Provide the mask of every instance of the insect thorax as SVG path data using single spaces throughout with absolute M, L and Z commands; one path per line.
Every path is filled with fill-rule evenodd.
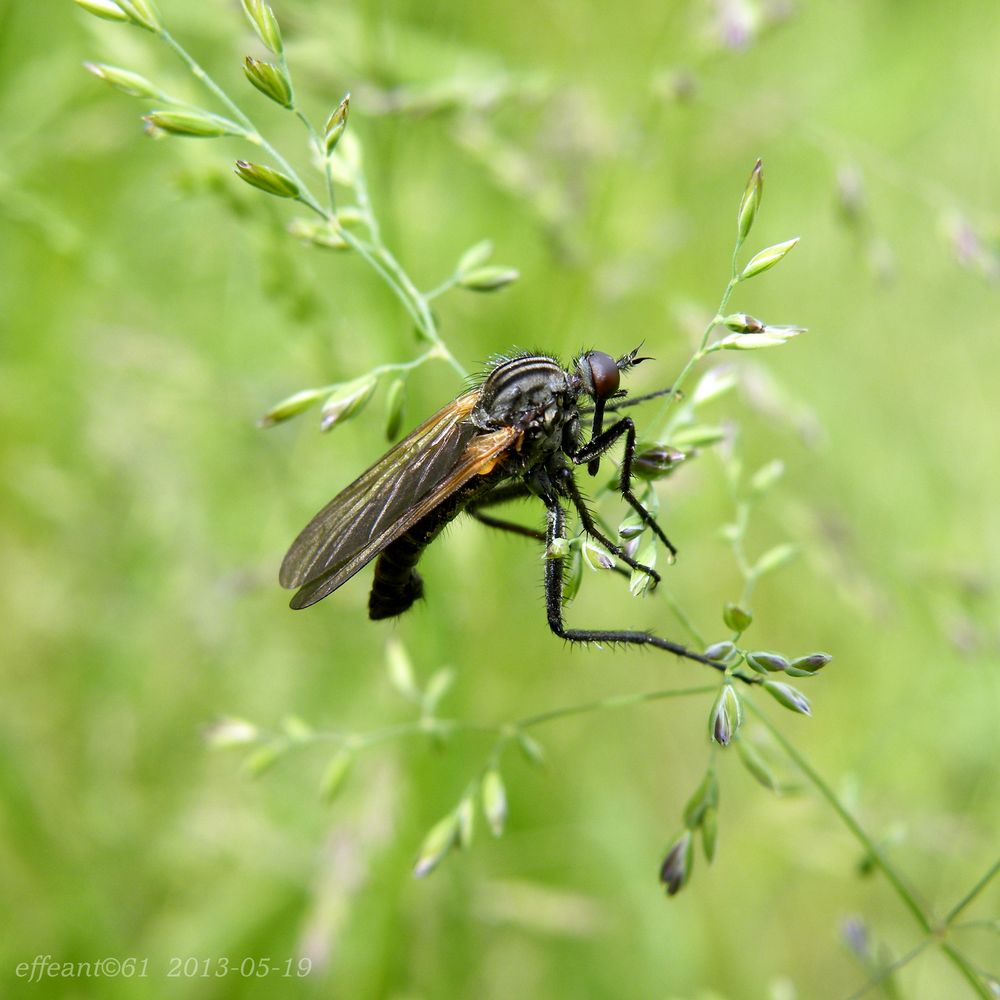
M 578 433 L 577 399 L 579 388 L 573 377 L 551 357 L 530 355 L 504 361 L 491 371 L 483 385 L 480 399 L 471 416 L 471 421 L 484 432 L 513 426 L 525 433 L 521 456 L 527 465 L 543 460 L 549 455 L 575 446 Z

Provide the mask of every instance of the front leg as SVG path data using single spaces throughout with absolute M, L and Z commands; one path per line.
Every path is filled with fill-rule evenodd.
M 643 572 L 652 579 L 654 588 L 661 580 L 660 575 L 652 568 L 635 560 L 619 545 L 606 536 L 597 525 L 595 519 L 577 485 L 571 468 L 565 467 L 560 471 L 557 481 L 561 490 L 573 504 L 580 518 L 584 531 L 594 538 L 612 554 L 619 558 L 632 569 Z
M 563 616 L 563 557 L 556 557 L 545 560 L 545 590 L 548 625 L 554 634 L 570 642 L 652 646 L 710 666 L 722 672 L 726 670 L 725 665 L 650 632 L 634 630 L 596 630 L 566 628 Z M 554 548 L 556 541 L 565 537 L 565 514 L 557 497 L 543 497 L 547 510 L 547 544 L 550 551 Z
M 483 512 L 483 508 L 535 496 L 521 480 L 499 486 L 481 497 L 468 504 L 465 511 L 480 523 L 524 537 L 544 541 L 546 536 L 544 532 Z
M 620 476 L 619 487 L 622 497 L 637 513 L 643 522 L 650 527 L 667 548 L 673 560 L 678 552 L 665 534 L 654 517 L 643 505 L 631 490 L 632 466 L 635 452 L 636 432 L 634 423 L 630 417 L 624 417 L 570 456 L 573 462 L 578 465 L 586 464 L 606 453 L 621 436 L 625 436 L 625 447 Z

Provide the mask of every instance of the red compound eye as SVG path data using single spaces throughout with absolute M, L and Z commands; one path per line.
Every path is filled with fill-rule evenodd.
M 605 401 L 618 391 L 620 383 L 620 370 L 615 360 L 607 354 L 599 351 L 591 351 L 583 357 L 585 380 L 590 383 L 587 387 L 595 400 Z

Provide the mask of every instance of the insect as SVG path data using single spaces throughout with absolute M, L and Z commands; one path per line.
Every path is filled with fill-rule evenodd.
M 568 370 L 552 357 L 528 352 L 495 361 L 481 382 L 426 420 L 333 499 L 304 528 L 285 555 L 278 578 L 284 588 L 299 588 L 290 603 L 293 609 L 303 609 L 329 596 L 377 556 L 369 602 L 369 618 L 384 619 L 404 613 L 423 595 L 423 583 L 415 568 L 424 549 L 463 510 L 486 524 L 543 540 L 552 554 L 556 542 L 566 537 L 566 505 L 575 508 L 584 532 L 630 568 L 648 573 L 655 585 L 661 579 L 656 571 L 638 562 L 600 529 L 584 499 L 573 471 L 581 465 L 596 476 L 602 455 L 624 437 L 624 452 L 619 482 L 621 496 L 673 554 L 674 547 L 630 487 L 637 434 L 632 418 L 624 415 L 605 430 L 604 415 L 649 397 L 626 400 L 620 377 L 642 361 L 636 349 L 617 359 L 594 349 L 583 353 Z M 651 646 L 719 668 L 720 664 L 679 644 L 646 631 L 567 628 L 563 615 L 563 557 L 545 560 L 545 591 L 548 625 L 556 635 L 572 642 L 601 642 Z M 545 533 L 493 517 L 487 509 L 508 501 L 534 495 L 546 508 Z M 581 417 L 592 413 L 591 428 L 585 445 Z

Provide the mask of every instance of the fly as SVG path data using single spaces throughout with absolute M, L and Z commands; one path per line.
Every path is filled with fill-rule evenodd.
M 633 570 L 647 573 L 655 584 L 661 579 L 655 570 L 636 561 L 600 529 L 582 496 L 573 471 L 582 464 L 592 476 L 598 472 L 601 457 L 623 437 L 625 449 L 618 482 L 621 495 L 672 554 L 676 551 L 653 516 L 630 488 L 637 432 L 630 416 L 621 417 L 605 430 L 604 415 L 640 399 L 615 402 L 627 394 L 620 387 L 621 375 L 642 361 L 636 349 L 617 359 L 600 351 L 585 351 L 568 371 L 552 356 L 527 353 L 495 362 L 479 386 L 464 393 L 425 421 L 326 505 L 300 533 L 283 559 L 279 579 L 284 588 L 299 588 L 290 603 L 293 609 L 302 609 L 324 599 L 377 557 L 369 600 L 369 617 L 378 620 L 404 613 L 423 595 L 423 582 L 415 567 L 425 547 L 463 510 L 484 523 L 544 541 L 550 553 L 566 533 L 566 506 L 575 508 L 584 532 Z M 651 646 L 717 667 L 721 665 L 679 644 L 645 631 L 567 628 L 563 616 L 563 558 L 556 556 L 545 561 L 545 590 L 548 625 L 556 635 L 572 642 L 601 642 Z M 485 510 L 527 495 L 539 497 L 547 512 L 545 533 L 496 518 Z M 593 409 L 589 439 L 584 445 L 581 418 Z

